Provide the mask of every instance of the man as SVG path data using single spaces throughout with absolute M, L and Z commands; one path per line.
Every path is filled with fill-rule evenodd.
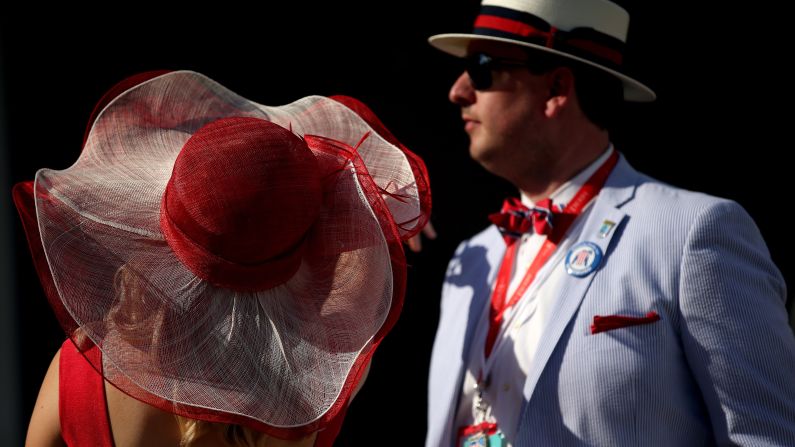
M 785 284 L 751 218 L 737 203 L 668 186 L 635 171 L 611 144 L 608 132 L 621 101 L 654 101 L 654 92 L 621 72 L 621 60 L 629 19 L 628 12 L 606 0 L 484 0 L 472 34 L 433 35 L 431 45 L 468 61 L 467 69 L 452 85 L 448 98 L 461 109 L 472 157 L 491 172 L 512 182 L 521 192 L 521 200 L 507 200 L 502 212 L 490 216 L 496 224 L 460 245 L 450 263 L 443 288 L 440 321 L 431 361 L 427 446 L 494 445 L 531 446 L 590 445 L 793 445 L 795 441 L 795 338 L 787 323 Z

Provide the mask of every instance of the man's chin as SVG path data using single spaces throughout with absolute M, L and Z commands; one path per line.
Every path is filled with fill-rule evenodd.
M 470 145 L 469 152 L 471 158 L 487 171 L 492 174 L 510 181 L 510 175 L 512 162 L 509 160 L 501 159 L 499 151 L 492 148 L 484 148 Z
M 471 142 L 469 148 L 469 154 L 472 159 L 485 167 L 489 164 L 493 164 L 496 157 L 495 151 L 489 148 L 486 148 Z
M 496 171 L 500 171 L 497 168 L 497 157 L 493 153 L 481 151 L 475 151 L 470 148 L 470 157 L 485 169 L 490 172 L 494 174 L 498 175 Z

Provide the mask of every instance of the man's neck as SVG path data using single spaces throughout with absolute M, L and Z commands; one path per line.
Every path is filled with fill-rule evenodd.
M 588 143 L 584 142 L 577 146 L 570 146 L 569 151 L 562 151 L 555 167 L 550 167 L 551 174 L 544 181 L 538 182 L 528 181 L 521 185 L 517 185 L 522 193 L 534 202 L 541 200 L 550 196 L 563 185 L 585 169 L 603 154 L 609 145 L 609 139 L 605 131 L 602 138 L 595 139 Z

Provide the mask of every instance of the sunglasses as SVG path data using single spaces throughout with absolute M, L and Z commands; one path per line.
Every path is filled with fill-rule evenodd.
M 493 71 L 503 68 L 518 67 L 527 67 L 529 62 L 512 59 L 501 59 L 493 57 L 483 53 L 476 53 L 466 57 L 466 71 L 471 81 L 473 87 L 477 90 L 486 90 L 492 86 L 493 78 Z

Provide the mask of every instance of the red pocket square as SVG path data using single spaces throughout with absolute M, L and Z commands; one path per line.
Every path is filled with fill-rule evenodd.
M 619 328 L 652 323 L 660 320 L 660 316 L 656 312 L 651 311 L 644 317 L 636 317 L 617 315 L 601 316 L 597 315 L 593 317 L 593 322 L 591 326 L 591 334 L 595 334 Z

